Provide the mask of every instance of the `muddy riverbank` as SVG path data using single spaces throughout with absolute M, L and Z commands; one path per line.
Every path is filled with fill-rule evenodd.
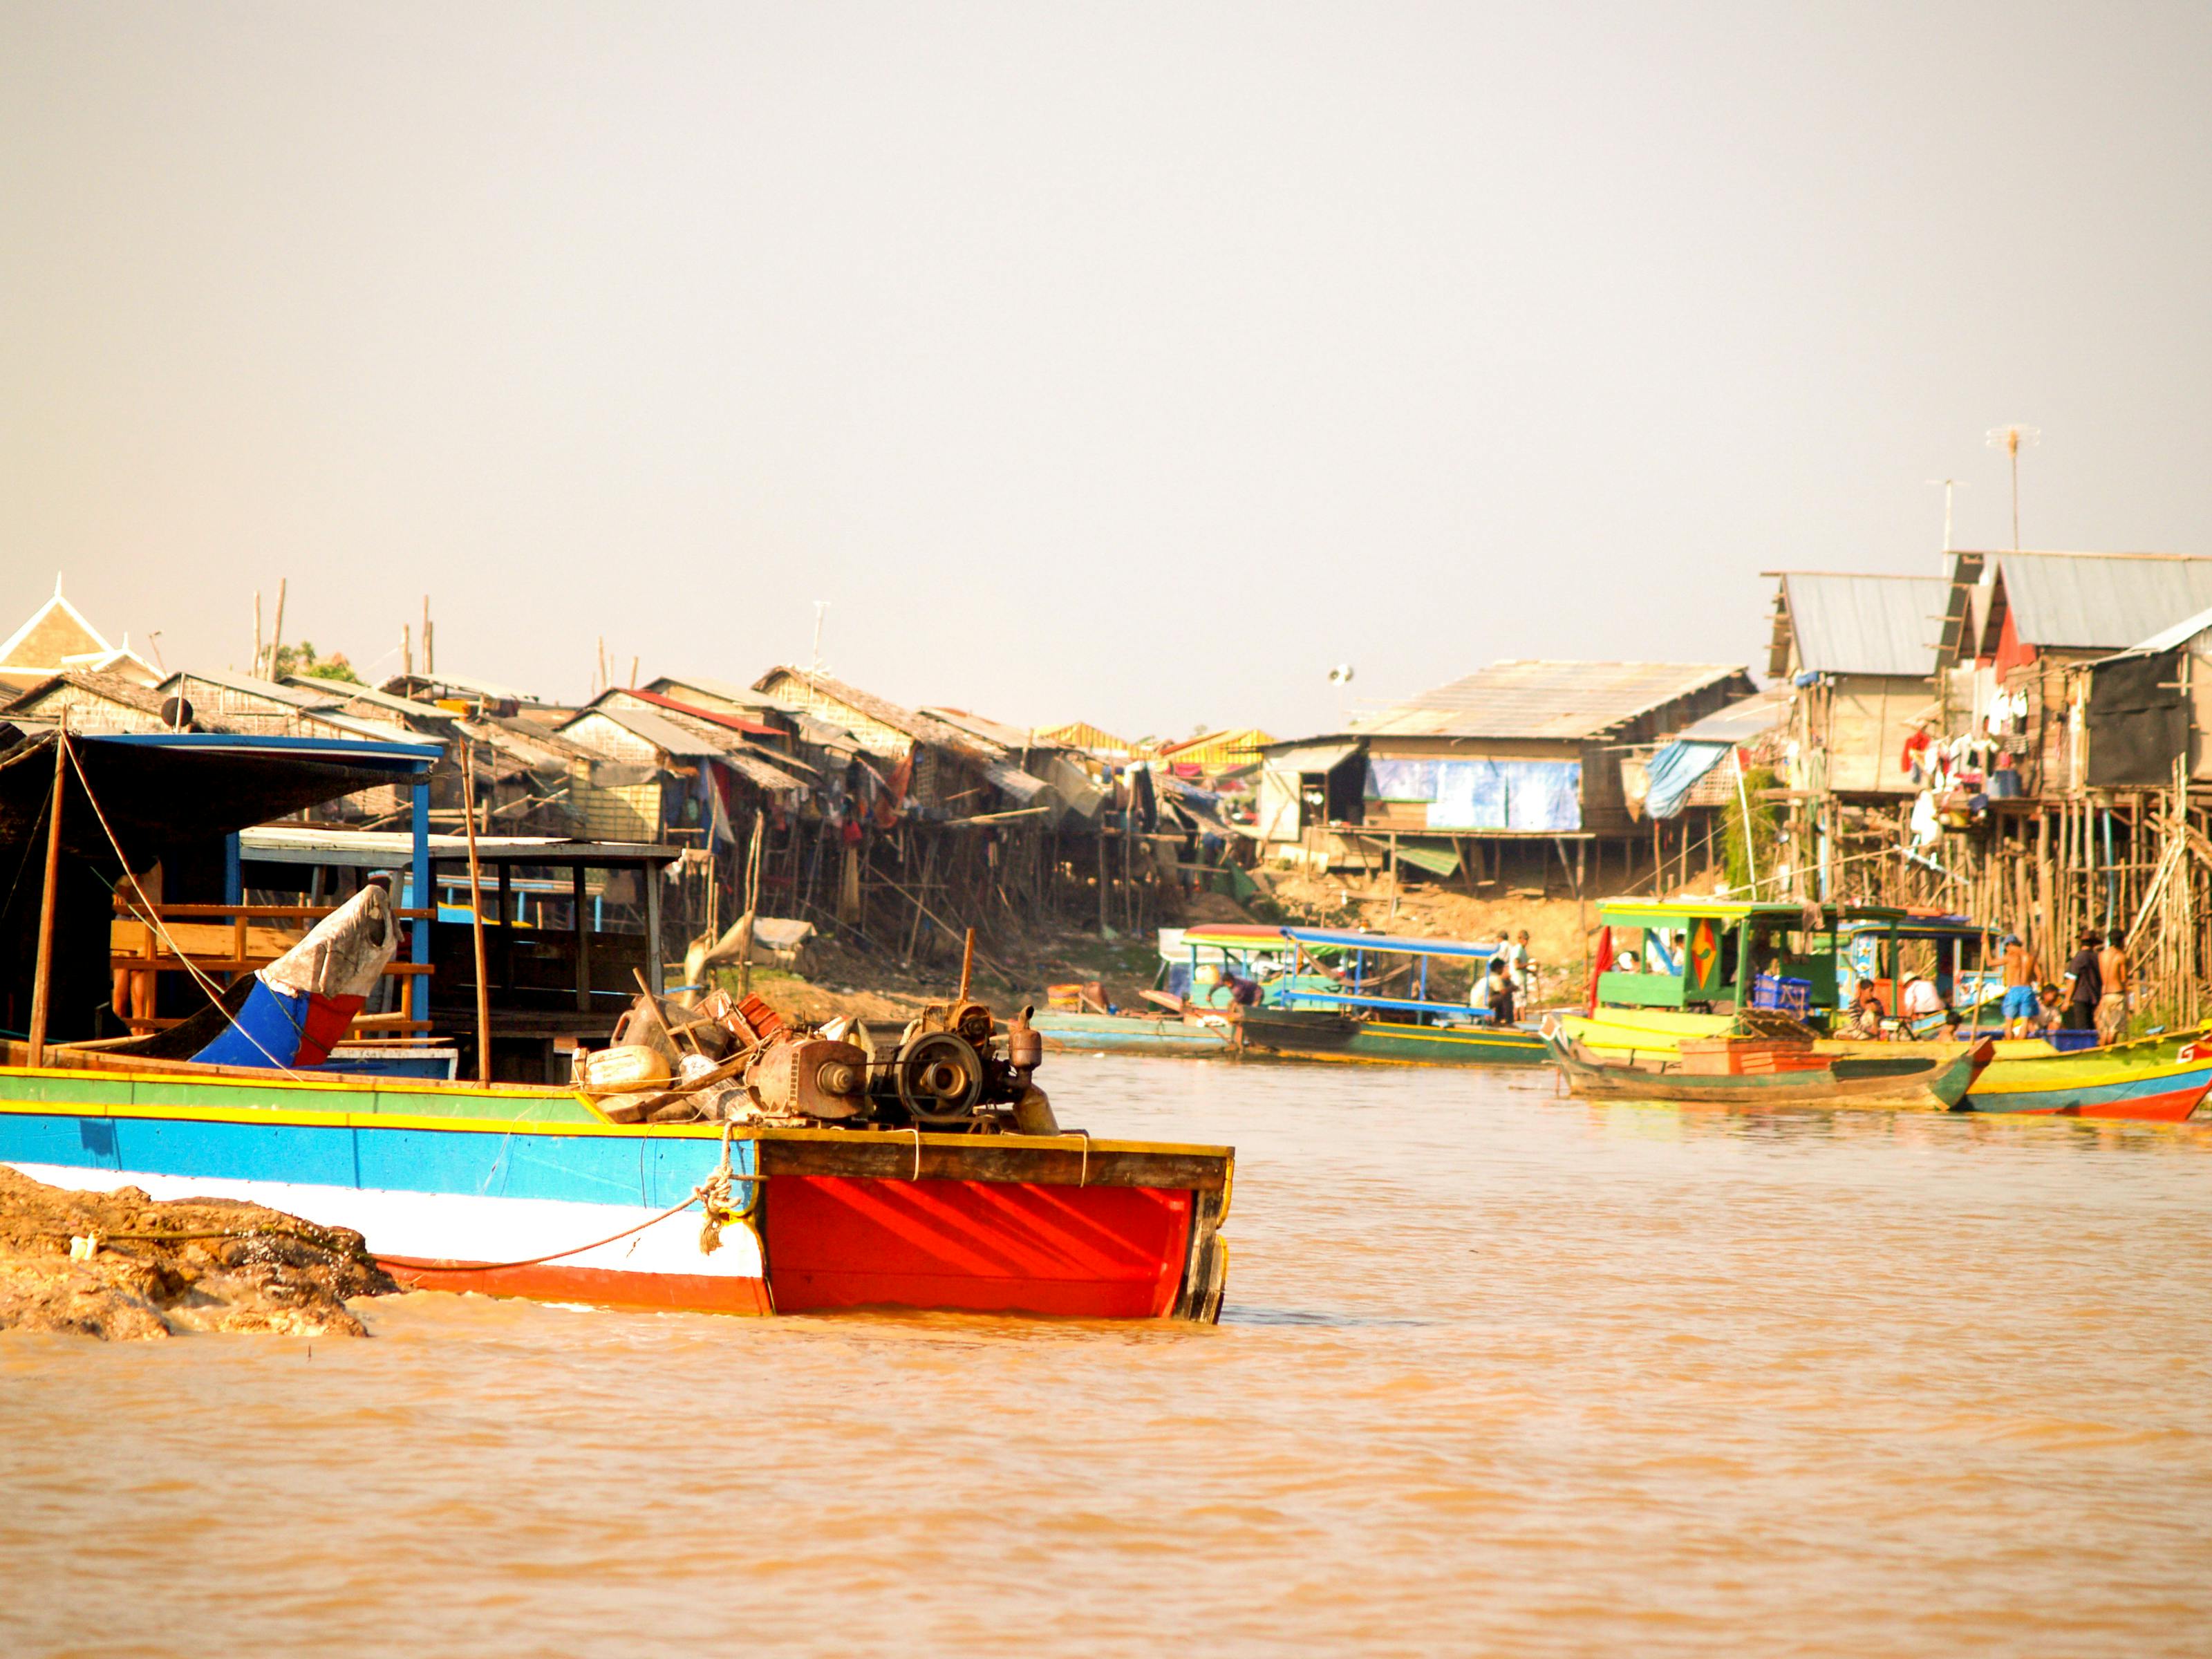
M 399 1287 L 375 1265 L 358 1232 L 323 1227 L 255 1205 L 214 1200 L 154 1201 L 135 1187 L 100 1194 L 51 1187 L 0 1165 L 0 1330 L 70 1333 L 112 1340 L 157 1340 L 184 1331 L 261 1331 L 292 1335 L 366 1335 L 364 1325 L 346 1304 L 349 1298 L 392 1292 Z

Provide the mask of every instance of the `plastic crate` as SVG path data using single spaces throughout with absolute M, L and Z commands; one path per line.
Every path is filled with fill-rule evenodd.
M 1752 1000 L 1753 1008 L 1788 1013 L 1800 1019 L 1805 1018 L 1809 1012 L 1812 987 L 1808 980 L 1787 976 L 1760 975 L 1754 977 Z

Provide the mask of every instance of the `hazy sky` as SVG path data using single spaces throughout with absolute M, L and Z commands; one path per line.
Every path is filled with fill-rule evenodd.
M 288 629 L 386 674 L 427 590 L 446 667 L 580 697 L 600 635 L 618 664 L 745 678 L 808 652 L 813 599 L 828 598 L 827 665 L 902 701 L 962 703 L 1018 723 L 1086 718 L 1129 733 L 1253 721 L 1290 733 L 1336 724 L 1331 664 L 1354 663 L 1361 701 L 1409 692 L 1514 654 L 1762 662 L 1770 567 L 1935 572 L 1943 475 L 1959 476 L 1961 544 L 2009 540 L 2004 462 L 1982 434 L 2008 419 L 2044 428 L 2023 469 L 2027 544 L 2212 552 L 2202 453 L 2212 439 L 2212 6 L 1252 5 L 0 4 L 0 618 L 9 627 L 66 571 L 70 592 L 110 635 L 158 629 L 170 665 L 246 661 L 253 589 L 291 579 Z

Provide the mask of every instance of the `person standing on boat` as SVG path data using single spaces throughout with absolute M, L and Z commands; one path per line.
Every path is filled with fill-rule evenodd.
M 1503 955 L 1492 957 L 1487 972 L 1488 1001 L 1493 1024 L 1504 1026 L 1516 1024 L 1516 987 Z
M 2096 1011 L 2103 998 L 2103 985 L 2100 961 L 2102 937 L 2094 930 L 2085 930 L 2080 936 L 2079 949 L 2068 965 L 2065 976 L 2066 1008 L 2064 1030 L 2088 1031 L 2096 1030 Z
M 1516 941 L 1506 953 L 1506 966 L 1515 999 L 1521 1004 L 1533 1006 L 1535 994 L 1535 971 L 1530 948 L 1530 933 L 1524 928 L 1519 931 Z
M 2129 994 L 2131 988 L 2130 965 L 2124 947 L 2124 932 L 2117 927 L 2112 929 L 2098 957 L 2103 994 L 2095 1009 L 2095 1021 L 2100 1045 L 2107 1046 L 2125 1040 L 2129 1019 Z
M 2002 1012 L 2008 1037 L 2029 1036 L 2040 1014 L 2037 988 L 2041 978 L 2040 961 L 2015 933 L 2005 935 L 2002 968 L 2004 991 Z
M 118 1021 L 151 1022 L 156 1015 L 157 975 L 153 969 L 117 969 L 112 974 L 111 1008 Z M 126 880 L 118 885 L 117 893 L 125 898 L 129 912 L 150 935 L 159 919 L 163 891 L 163 866 L 157 858 L 138 871 L 127 872 Z

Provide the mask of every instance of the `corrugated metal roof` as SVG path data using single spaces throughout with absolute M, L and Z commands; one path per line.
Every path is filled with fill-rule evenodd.
M 782 736 L 781 728 L 731 712 L 708 708 L 657 692 L 627 687 L 606 691 L 590 706 L 623 698 L 635 699 L 684 719 L 700 720 L 728 730 L 741 732 L 757 736 L 774 738 Z
M 983 768 L 985 777 L 1003 793 L 1024 805 L 1028 805 L 1049 787 L 1045 781 L 1006 763 L 994 762 Z
M 332 690 L 318 690 L 291 684 L 282 684 L 225 672 L 191 670 L 172 674 L 160 689 L 166 693 L 183 684 L 195 681 L 303 710 L 316 710 L 334 708 L 347 698 L 349 683 L 331 681 L 323 682 Z M 181 694 L 190 696 L 188 689 Z
M 1358 741 L 1308 740 L 1273 745 L 1265 752 L 1264 764 L 1279 775 L 1320 774 L 1332 771 L 1361 750 Z
M 1738 701 L 1692 724 L 1675 735 L 1680 741 L 1748 744 L 1788 720 L 1791 706 L 1791 689 L 1785 685 L 1772 687 Z
M 1030 732 L 1012 727 L 966 710 L 938 706 L 925 706 L 917 712 L 1008 751 L 1045 746 Z
M 2131 647 L 2124 655 L 2155 654 L 2172 650 L 2190 643 L 2212 629 L 2212 608 L 2194 614 Z
M 665 675 L 658 677 L 649 683 L 651 689 L 670 684 L 699 692 L 733 706 L 788 711 L 790 706 L 783 701 L 767 695 L 752 687 L 708 677 L 688 675 Z
M 733 750 L 720 757 L 722 763 L 770 793 L 794 793 L 802 787 L 799 781 L 772 764 L 749 753 Z
M 561 728 L 563 737 L 592 717 L 606 719 L 672 757 L 720 757 L 726 751 L 724 744 L 686 728 L 671 718 L 651 709 L 625 707 L 600 706 L 583 712 Z
M 757 685 L 763 690 L 781 674 L 807 686 L 823 698 L 853 710 L 914 740 L 984 761 L 996 757 L 982 751 L 970 735 L 935 719 L 817 672 L 800 670 L 786 665 L 770 671 Z
M 1740 680 L 1741 691 L 1752 687 L 1747 670 L 1736 665 L 1513 660 L 1501 663 L 1353 723 L 1360 735 L 1571 740 L 1598 735 L 1702 690 Z
M 1782 597 L 1802 670 L 1814 672 L 1925 678 L 1933 675 L 1951 586 L 1944 577 L 1784 572 L 1780 578 Z
M 2006 552 L 1987 556 L 2022 642 L 2040 647 L 2124 649 L 2212 606 L 2212 559 L 2158 555 Z

